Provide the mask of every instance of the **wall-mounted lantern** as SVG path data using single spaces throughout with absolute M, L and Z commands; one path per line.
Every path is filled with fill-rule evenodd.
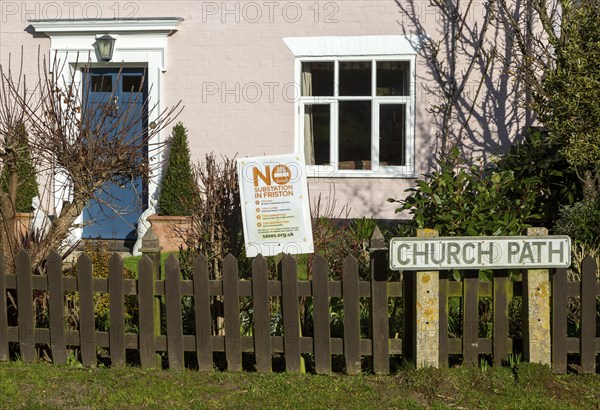
M 105 62 L 109 62 L 113 56 L 114 46 L 116 39 L 107 34 L 106 34 L 96 39 L 96 47 L 99 58 Z

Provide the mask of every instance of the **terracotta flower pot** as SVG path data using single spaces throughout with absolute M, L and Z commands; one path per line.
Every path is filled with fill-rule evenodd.
M 18 212 L 15 214 L 16 218 L 16 233 L 18 238 L 20 235 L 24 235 L 29 229 L 33 215 L 32 213 L 20 213 Z
M 184 238 L 188 235 L 191 228 L 191 217 L 183 216 L 172 216 L 152 215 L 147 219 L 151 224 L 152 228 L 159 239 L 159 243 L 163 252 L 167 252 L 178 251 L 180 245 L 185 245 Z

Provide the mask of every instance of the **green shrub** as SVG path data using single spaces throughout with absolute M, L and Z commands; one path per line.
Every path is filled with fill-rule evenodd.
M 174 126 L 170 142 L 170 148 L 169 159 L 165 175 L 161 183 L 160 196 L 158 202 L 158 210 L 161 215 L 174 216 L 190 216 L 192 213 L 193 203 L 192 199 L 197 195 L 197 187 L 192 168 L 190 157 L 190 153 L 187 136 L 187 130 L 181 122 Z
M 110 260 L 113 254 L 109 248 L 108 242 L 104 241 L 87 241 L 84 245 L 84 252 L 90 257 L 93 267 L 93 278 L 108 278 Z M 96 329 L 99 331 L 106 331 L 109 329 L 110 315 L 109 293 L 94 293 L 95 317 Z M 126 331 L 135 331 L 138 321 L 138 314 L 137 297 L 133 295 L 126 295 L 124 303 L 125 311 Z M 79 294 L 76 292 L 66 292 L 68 311 L 66 317 L 68 325 L 72 328 L 77 328 L 79 325 Z M 123 273 L 124 279 L 136 279 L 136 274 L 125 266 Z M 76 275 L 78 270 L 74 267 L 69 271 L 69 275 Z
M 32 212 L 32 200 L 38 193 L 37 172 L 34 166 L 28 141 L 28 135 L 24 124 L 20 123 L 15 129 L 13 134 L 16 150 L 15 160 L 16 162 L 15 166 L 17 171 L 18 179 L 18 183 L 15 210 L 17 212 Z M 4 192 L 8 192 L 9 178 L 9 167 L 5 165 L 0 176 L 2 189 Z
M 496 161 L 497 171 L 512 171 L 516 179 L 521 181 L 536 177 L 539 182 L 537 186 L 539 190 L 535 198 L 536 208 L 541 216 L 539 223 L 544 226 L 550 228 L 555 224 L 562 206 L 570 205 L 582 198 L 581 185 L 574 169 L 561 154 L 561 146 L 549 138 L 547 131 L 532 127 L 526 134 L 524 140 L 513 145 L 510 150 Z
M 594 247 L 600 237 L 600 204 L 596 201 L 588 201 L 584 200 L 571 205 L 563 206 L 560 210 L 560 217 L 555 226 L 554 232 L 557 234 L 568 235 L 573 241 Z
M 487 175 L 479 167 L 461 168 L 454 167 L 459 153 L 455 150 L 451 161 L 441 163 L 438 170 L 427 176 L 428 180 L 418 180 L 416 187 L 406 190 L 411 194 L 404 200 L 389 199 L 390 202 L 397 202 L 402 205 L 395 212 L 409 211 L 413 216 L 417 228 L 432 228 L 438 230 L 444 236 L 515 235 L 523 234 L 526 228 L 540 217 L 536 212 L 536 199 L 539 192 L 539 179 L 535 177 L 517 179 L 512 171 L 493 172 Z

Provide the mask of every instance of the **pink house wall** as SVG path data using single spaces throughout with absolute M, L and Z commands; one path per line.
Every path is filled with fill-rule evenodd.
M 402 24 L 408 21 L 394 0 L 282 1 L 147 1 L 128 2 L 1 1 L 0 62 L 6 64 L 9 53 L 20 54 L 21 45 L 25 47 L 25 68 L 33 75 L 38 46 L 46 55 L 51 44 L 48 38 L 26 32 L 27 19 L 143 17 L 184 17 L 179 30 L 169 38 L 166 71 L 163 76 L 162 101 L 169 106 L 181 99 L 186 106 L 180 118 L 189 130 L 190 144 L 193 157 L 200 161 L 208 151 L 230 157 L 289 153 L 294 150 L 295 90 L 294 56 L 283 41 L 284 37 L 390 35 L 413 34 L 409 28 L 405 34 Z M 399 198 L 415 180 L 411 179 L 333 178 L 309 179 L 311 195 L 335 198 L 339 213 L 345 204 L 351 209 L 349 216 L 372 216 L 378 218 L 399 218 L 394 213 L 395 206 L 385 201 L 390 197 Z M 423 60 L 417 57 L 415 166 L 418 175 L 429 170 L 435 131 L 433 119 L 427 110 L 434 101 L 420 86 L 431 81 Z M 428 0 L 416 2 L 430 36 L 445 36 L 437 30 L 438 16 L 427 13 Z M 488 134 L 481 138 L 495 138 Z

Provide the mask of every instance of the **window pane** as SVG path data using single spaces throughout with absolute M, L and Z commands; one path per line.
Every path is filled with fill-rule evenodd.
M 302 96 L 333 96 L 334 92 L 334 62 L 302 62 L 302 69 L 301 86 Z
M 393 165 L 394 166 L 401 166 L 405 165 L 406 122 L 406 106 L 403 104 L 384 104 L 380 105 L 379 144 L 379 157 L 380 165 L 385 166 Z
M 359 62 L 339 62 L 339 96 L 372 96 L 371 84 L 372 76 L 371 61 L 363 61 Z
M 92 75 L 91 79 L 92 91 L 95 92 L 112 92 L 112 76 L 108 75 Z
M 131 76 L 123 76 L 122 79 L 122 91 L 125 92 L 140 92 L 142 83 L 143 76 L 135 75 L 137 76 L 133 76 L 129 75 Z
M 372 105 L 370 101 L 341 101 L 339 104 L 339 169 L 371 169 L 371 122 L 372 116 L 371 107 Z
M 307 165 L 326 165 L 331 163 L 330 158 L 330 105 L 307 105 L 305 107 L 304 130 L 304 135 L 305 157 Z
M 380 96 L 396 95 L 409 96 L 410 64 L 408 61 L 382 61 L 377 63 L 377 95 Z

